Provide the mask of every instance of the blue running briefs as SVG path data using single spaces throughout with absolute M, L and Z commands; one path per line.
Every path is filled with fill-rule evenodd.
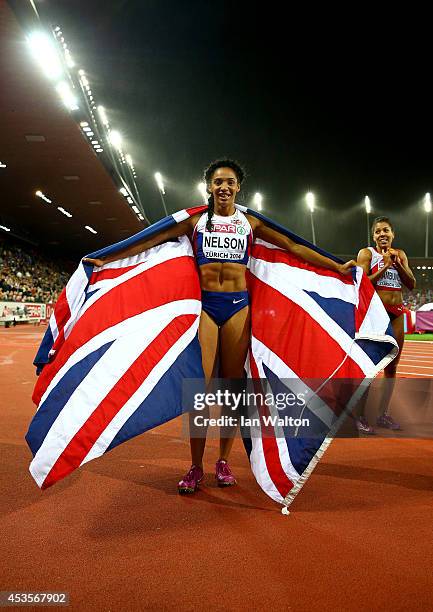
M 234 292 L 218 292 L 206 291 L 202 290 L 202 308 L 213 320 L 220 327 L 236 313 L 249 304 L 249 296 L 248 291 Z

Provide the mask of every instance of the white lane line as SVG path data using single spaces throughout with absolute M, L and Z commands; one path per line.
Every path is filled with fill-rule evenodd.
M 416 346 L 407 346 L 405 343 L 403 351 L 404 350 L 416 352 L 424 351 L 429 352 L 433 352 L 433 346 L 425 346 L 423 345 L 415 347 Z
M 408 365 L 408 367 L 412 367 L 425 369 L 432 370 L 432 374 L 433 372 L 433 366 L 422 366 L 410 364 L 402 364 L 404 365 Z
M 412 362 L 413 363 L 425 363 L 430 364 L 430 365 L 433 369 L 433 362 L 428 360 L 429 359 L 405 359 L 403 356 L 400 360 L 400 364 L 401 363 L 404 361 L 406 363 Z
M 396 370 L 398 375 L 405 374 L 412 375 L 417 378 L 432 378 L 432 377 L 421 373 L 415 372 L 409 372 Z
M 407 342 L 404 343 L 405 350 L 410 351 L 429 351 L 433 350 L 433 346 L 430 344 L 420 344 L 419 346 L 407 345 Z

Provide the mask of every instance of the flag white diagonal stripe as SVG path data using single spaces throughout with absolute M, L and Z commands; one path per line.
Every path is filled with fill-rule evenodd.
M 188 329 L 174 345 L 169 350 L 155 367 L 137 391 L 132 395 L 106 428 L 96 442 L 91 450 L 83 461 L 85 463 L 103 454 L 111 443 L 119 430 L 146 398 L 161 378 L 167 371 L 181 353 L 192 341 L 196 335 L 199 323 L 199 318 L 197 318 L 196 323 Z

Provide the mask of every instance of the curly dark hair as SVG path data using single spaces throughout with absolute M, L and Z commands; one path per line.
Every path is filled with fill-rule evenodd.
M 392 223 L 388 217 L 384 216 L 379 216 L 374 219 L 374 220 L 371 227 L 371 233 L 373 237 L 374 235 L 375 226 L 379 223 L 386 223 L 390 226 L 392 231 L 394 232 L 394 228 Z
M 209 186 L 215 171 L 219 168 L 229 168 L 233 170 L 240 185 L 242 183 L 245 177 L 245 172 L 241 165 L 235 161 L 230 159 L 218 159 L 211 163 L 204 171 L 204 179 L 207 186 Z M 206 228 L 210 233 L 212 230 L 212 223 L 211 223 L 214 212 L 214 199 L 212 193 L 208 200 L 209 207 L 208 210 L 208 216 L 206 224 Z

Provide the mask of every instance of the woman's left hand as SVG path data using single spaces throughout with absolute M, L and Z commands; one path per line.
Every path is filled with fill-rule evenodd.
M 357 264 L 354 260 L 350 260 L 344 264 L 337 264 L 337 272 L 343 275 L 347 275 L 351 273 L 352 269 L 356 267 L 358 265 Z

